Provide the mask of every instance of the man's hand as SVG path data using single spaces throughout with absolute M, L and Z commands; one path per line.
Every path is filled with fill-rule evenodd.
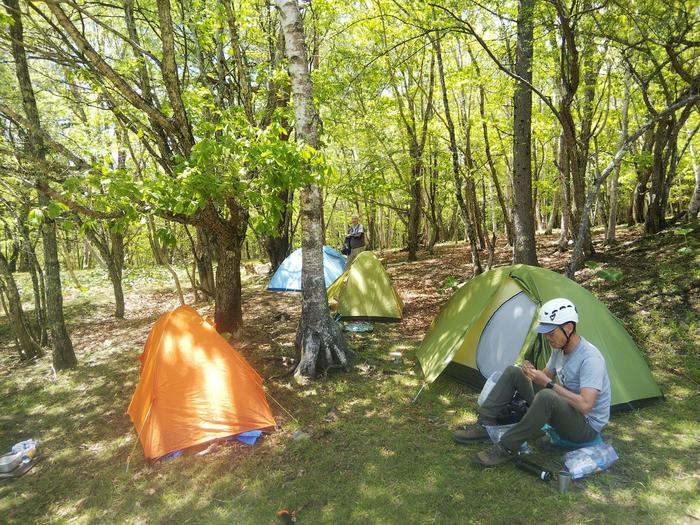
M 552 379 L 543 371 L 538 370 L 528 361 L 526 360 L 522 362 L 521 367 L 525 376 L 529 378 L 532 382 L 541 386 L 545 386 Z

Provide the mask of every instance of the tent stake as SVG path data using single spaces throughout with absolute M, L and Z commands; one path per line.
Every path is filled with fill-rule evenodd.
M 415 403 L 417 399 L 423 390 L 425 386 L 425 384 L 424 382 L 418 392 L 412 400 L 411 403 Z

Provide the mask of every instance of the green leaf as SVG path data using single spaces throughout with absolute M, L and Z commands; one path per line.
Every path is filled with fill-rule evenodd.
M 68 209 L 65 205 L 57 202 L 51 202 L 46 209 L 46 213 L 49 218 L 53 220 L 57 218 L 64 211 Z
M 599 270 L 596 275 L 609 282 L 613 282 L 613 283 L 621 281 L 624 275 L 622 271 L 617 268 L 612 267 Z
M 170 229 L 166 228 L 160 228 L 156 231 L 156 235 L 161 244 L 165 247 L 171 248 L 176 245 L 176 237 Z
M 70 231 L 74 229 L 75 225 L 74 221 L 70 219 L 66 219 L 66 220 L 61 221 L 60 225 L 63 230 L 66 231 Z
M 679 249 L 677 253 L 684 256 L 693 254 L 693 249 L 689 247 L 683 247 Z
M 44 213 L 42 209 L 38 208 L 34 208 L 29 211 L 27 221 L 28 219 L 28 223 L 34 226 L 38 226 L 42 224 L 44 220 Z

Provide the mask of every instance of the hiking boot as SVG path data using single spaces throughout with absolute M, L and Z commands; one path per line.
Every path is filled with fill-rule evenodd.
M 454 431 L 453 436 L 453 440 L 458 443 L 464 444 L 468 444 L 476 442 L 490 441 L 488 433 L 482 424 L 477 423 L 475 424 L 467 425 Z
M 499 443 L 497 443 L 485 450 L 480 452 L 476 455 L 477 460 L 484 466 L 496 466 L 514 459 L 517 456 Z

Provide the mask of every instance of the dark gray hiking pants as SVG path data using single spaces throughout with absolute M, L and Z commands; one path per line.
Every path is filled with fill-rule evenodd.
M 594 439 L 597 433 L 588 423 L 583 416 L 552 390 L 538 387 L 539 391 L 535 394 L 532 382 L 526 377 L 521 368 L 514 366 L 509 366 L 503 373 L 480 408 L 479 413 L 482 418 L 493 419 L 506 407 L 516 391 L 528 403 L 529 407 L 524 418 L 501 437 L 501 442 L 508 450 L 517 451 L 522 443 L 535 434 L 539 434 L 543 424 L 548 423 L 562 438 L 576 442 L 585 442 Z

